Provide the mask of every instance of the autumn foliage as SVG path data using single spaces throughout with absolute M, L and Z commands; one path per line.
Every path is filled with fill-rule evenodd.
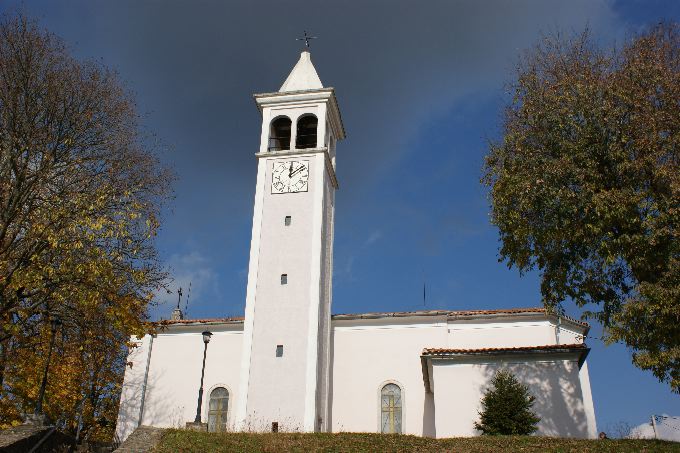
M 491 189 L 492 222 L 499 227 L 501 242 L 500 258 L 523 272 L 533 269 L 540 270 L 543 301 L 550 308 L 559 310 L 564 300 L 571 300 L 584 310 L 585 316 L 603 323 L 607 342 L 622 341 L 632 349 L 635 366 L 652 371 L 657 378 L 668 383 L 675 392 L 680 391 L 680 27 L 676 24 L 660 24 L 629 40 L 615 50 L 605 51 L 595 45 L 588 32 L 574 39 L 546 38 L 521 61 L 511 92 L 512 100 L 505 112 L 502 141 L 492 144 L 486 163 L 484 181 Z
M 55 337 L 55 351 L 52 359 L 44 405 L 46 414 L 61 428 L 81 437 L 109 438 L 115 423 L 118 395 L 126 360 L 126 344 L 130 335 L 142 333 L 151 296 L 166 279 L 159 264 L 153 242 L 159 226 L 159 212 L 169 196 L 170 175 L 154 158 L 152 141 L 141 133 L 133 101 L 114 73 L 99 64 L 72 59 L 61 41 L 25 17 L 5 17 L 0 24 L 0 390 L 0 425 L 19 423 L 23 413 L 33 412 L 45 364 L 50 337 L 50 320 L 58 317 L 63 322 Z

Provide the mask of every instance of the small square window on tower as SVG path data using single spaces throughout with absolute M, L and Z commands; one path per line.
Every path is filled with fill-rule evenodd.
M 285 226 L 290 226 L 291 224 L 291 216 L 285 216 L 284 223 Z
M 276 357 L 282 357 L 283 355 L 283 345 L 277 345 L 276 348 Z
M 281 274 L 281 285 L 286 285 L 288 282 L 288 278 L 287 274 Z

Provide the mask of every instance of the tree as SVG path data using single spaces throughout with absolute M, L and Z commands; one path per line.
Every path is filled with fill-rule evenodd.
M 0 23 L 0 322 L 0 424 L 15 424 L 25 412 L 33 411 L 50 336 L 49 320 L 58 316 L 63 323 L 52 373 L 60 378 L 51 380 L 44 405 L 47 414 L 64 429 L 80 433 L 110 436 L 117 408 L 117 393 L 126 362 L 126 345 L 130 335 L 145 333 L 148 307 L 154 293 L 162 287 L 167 279 L 158 259 L 153 240 L 160 225 L 159 213 L 170 196 L 171 173 L 155 158 L 153 142 L 140 131 L 134 101 L 114 72 L 94 62 L 80 62 L 70 57 L 62 41 L 23 16 L 7 16 Z
M 496 372 L 491 381 L 491 388 L 486 391 L 481 401 L 482 409 L 479 413 L 480 421 L 474 423 L 474 427 L 486 435 L 529 435 L 537 430 L 536 424 L 541 420 L 531 410 L 535 400 L 534 396 L 530 394 L 527 386 L 520 383 L 510 371 L 503 369 Z
M 518 67 L 516 80 L 511 87 L 512 99 L 504 114 L 502 140 L 491 144 L 482 181 L 490 187 L 492 221 L 499 229 L 501 242 L 500 259 L 523 273 L 536 268 L 540 273 L 542 299 L 547 308 L 560 311 L 568 299 L 583 309 L 583 317 L 602 323 L 606 342 L 623 342 L 632 349 L 634 365 L 652 371 L 660 381 L 668 382 L 674 392 L 680 392 L 680 29 L 677 24 L 660 24 L 608 53 L 596 47 L 587 32 L 573 39 L 547 38 L 523 58 Z

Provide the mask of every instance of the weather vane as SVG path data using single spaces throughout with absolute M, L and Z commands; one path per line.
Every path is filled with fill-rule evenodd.
M 313 39 L 317 39 L 317 37 L 315 36 L 308 36 L 307 32 L 305 30 L 304 33 L 304 37 L 296 38 L 296 40 L 301 41 L 305 41 L 305 45 L 308 49 L 310 47 L 309 40 Z
M 178 296 L 178 300 L 177 309 L 180 309 L 181 298 L 182 294 L 182 289 L 180 286 L 178 290 L 177 289 Z

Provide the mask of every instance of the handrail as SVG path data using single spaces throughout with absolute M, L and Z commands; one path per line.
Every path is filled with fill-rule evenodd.
M 287 150 L 291 149 L 291 136 L 273 136 L 268 139 L 268 144 L 267 151 L 273 151 Z M 295 149 L 305 149 L 317 147 L 317 140 L 318 136 L 315 132 L 314 134 L 301 134 L 296 136 Z
M 283 136 L 281 137 L 269 137 L 268 150 L 270 151 L 288 149 L 290 148 L 291 136 Z
M 298 134 L 296 137 L 296 148 L 299 149 L 313 148 L 316 147 L 317 141 L 317 136 L 316 132 L 312 134 Z M 308 138 L 309 142 L 306 144 Z
M 50 429 L 31 449 L 28 453 L 35 453 L 42 444 L 56 431 L 56 427 L 54 426 L 50 428 Z

